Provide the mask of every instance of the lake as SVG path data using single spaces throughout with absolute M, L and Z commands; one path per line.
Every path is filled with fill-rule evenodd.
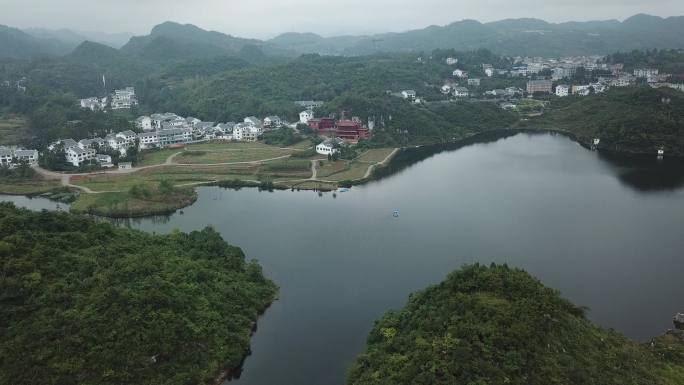
M 618 330 L 641 342 L 670 328 L 673 314 L 684 309 L 684 187 L 684 166 L 680 160 L 614 160 L 588 150 L 565 137 L 548 134 L 520 134 L 485 143 L 480 143 L 432 156 L 384 179 L 338 194 L 288 191 L 260 192 L 253 188 L 238 191 L 200 187 L 198 202 L 171 217 L 121 221 L 125 225 L 149 231 L 197 230 L 211 224 L 230 243 L 242 247 L 248 257 L 260 260 L 266 274 L 280 285 L 280 297 L 261 318 L 252 341 L 252 354 L 245 362 L 241 378 L 230 383 L 242 385 L 343 385 L 347 368 L 362 348 L 373 324 L 386 310 L 403 307 L 410 293 L 441 281 L 449 272 L 467 263 L 504 263 L 525 269 L 575 303 L 590 307 L 589 317 L 601 326 Z M 3 197 L 31 207 L 54 204 L 18 197 Z

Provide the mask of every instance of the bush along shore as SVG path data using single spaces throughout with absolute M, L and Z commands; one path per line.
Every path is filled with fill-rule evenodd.
M 238 368 L 249 351 L 249 343 L 257 318 L 277 297 L 277 286 L 265 277 L 257 261 L 247 261 L 239 248 L 229 245 L 211 228 L 189 233 L 173 232 L 167 235 L 157 235 L 123 228 L 68 213 L 36 212 L 17 208 L 8 203 L 0 203 L 0 255 L 3 261 L 3 276 L 0 280 L 0 317 L 3 331 L 0 337 L 0 383 L 17 385 L 41 383 L 98 385 L 133 384 L 209 384 L 228 370 Z
M 366 348 L 351 367 L 347 383 L 351 385 L 379 384 L 406 385 L 499 384 L 524 385 L 621 384 L 644 385 L 679 385 L 684 383 L 684 332 L 677 328 L 645 345 L 634 342 L 615 331 L 601 329 L 586 319 L 585 310 L 560 297 L 558 292 L 548 288 L 522 270 L 497 265 L 485 266 L 476 264 L 467 266 L 450 274 L 445 281 L 410 296 L 408 303 L 403 309 L 386 313 L 375 325 L 368 338 Z

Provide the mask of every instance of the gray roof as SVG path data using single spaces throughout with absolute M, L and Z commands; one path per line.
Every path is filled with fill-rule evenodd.
M 38 155 L 38 151 L 36 150 L 17 150 L 14 154 L 18 157 L 31 156 L 36 156 Z
M 65 139 L 60 142 L 64 145 L 65 149 L 66 148 L 78 146 L 78 144 L 75 140 L 71 139 Z
M 130 130 L 127 130 L 119 133 L 121 134 L 128 137 L 129 136 L 134 136 L 138 135 L 134 132 Z
M 5 157 L 9 156 L 13 156 L 13 152 L 12 151 L 8 149 L 0 148 L 0 156 Z

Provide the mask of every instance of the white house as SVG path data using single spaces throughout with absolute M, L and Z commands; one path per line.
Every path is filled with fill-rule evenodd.
M 451 85 L 446 84 L 442 86 L 441 89 L 442 94 L 443 94 L 447 95 L 451 93 L 452 89 Z
M 458 59 L 457 58 L 449 57 L 445 59 L 446 64 L 449 65 L 456 65 L 458 63 Z
M 141 150 L 159 147 L 159 136 L 158 132 L 148 132 L 146 133 L 142 133 L 138 135 L 139 145 L 139 149 Z
M 113 134 L 108 134 L 105 138 L 108 147 L 119 152 L 122 155 L 126 155 L 127 149 L 130 144 L 127 140 L 123 138 Z
M 163 148 L 171 145 L 184 144 L 192 141 L 192 129 L 186 128 L 175 128 L 171 129 L 161 130 L 157 132 L 159 141 L 159 147 Z
M 233 129 L 233 139 L 239 141 L 252 142 L 257 141 L 259 137 L 262 133 L 262 127 L 256 126 L 242 123 L 244 124 L 237 124 Z
M 466 71 L 459 69 L 455 69 L 452 74 L 454 77 L 461 78 L 467 78 L 468 76 Z
M 405 90 L 401 92 L 402 97 L 405 99 L 415 99 L 416 95 L 416 91 L 412 90 Z
M 39 154 L 37 150 L 31 150 L 19 149 L 15 151 L 14 155 L 17 160 L 22 161 L 28 162 L 30 164 L 35 164 L 38 162 L 39 158 Z
M 125 140 L 127 144 L 133 144 L 137 138 L 137 134 L 135 132 L 128 130 L 120 132 L 118 134 L 117 132 L 116 136 Z
M 103 164 L 111 164 L 112 160 L 112 159 L 110 155 L 102 154 L 96 154 L 95 158 L 98 163 Z
M 118 168 L 121 170 L 128 170 L 133 168 L 131 162 L 121 162 L 118 164 Z
M 134 88 L 132 87 L 127 87 L 123 89 L 115 90 L 113 96 L 112 94 L 111 108 L 115 110 L 118 109 L 129 109 L 134 106 L 138 104 Z
M 481 80 L 478 78 L 471 78 L 469 79 L 468 80 L 468 85 L 473 86 L 480 86 Z
M 0 166 L 8 167 L 13 164 L 14 154 L 12 150 L 5 148 L 0 148 Z
M 90 97 L 92 98 L 80 99 L 80 104 L 81 108 L 88 109 L 89 109 L 93 111 L 103 110 L 106 106 L 107 102 L 107 98 L 103 98 L 101 99 L 94 97 Z
M 469 91 L 467 88 L 463 87 L 455 87 L 453 93 L 455 97 L 468 97 L 469 95 Z
M 569 95 L 570 87 L 567 85 L 557 85 L 556 88 L 555 92 L 556 96 L 560 97 L 564 97 Z
M 331 155 L 337 153 L 339 153 L 339 149 L 342 144 L 342 141 L 338 139 L 327 139 L 316 146 L 316 153 L 324 155 Z
M 282 124 L 282 120 L 277 116 L 269 116 L 265 118 L 264 117 L 263 125 L 266 127 L 271 127 L 271 128 L 280 126 Z
M 86 149 L 83 149 L 77 146 L 67 148 L 66 153 L 66 160 L 70 163 L 76 167 L 78 167 L 82 164 L 96 157 L 96 151 L 90 148 Z
M 659 74 L 659 70 L 658 69 L 648 68 L 639 68 L 634 70 L 634 76 L 638 78 L 650 78 Z
M 256 117 L 252 116 L 250 116 L 245 118 L 244 119 L 244 123 L 250 125 L 254 126 L 258 126 L 258 127 L 262 126 L 262 121 Z
M 309 110 L 305 110 L 305 111 L 300 112 L 299 116 L 300 116 L 299 122 L 305 124 L 307 124 L 309 120 L 310 120 L 314 119 L 314 115 L 313 111 Z
M 147 116 L 142 116 L 138 118 L 137 118 L 135 123 L 138 128 L 143 130 L 144 131 L 149 131 L 153 130 L 152 120 L 151 117 Z

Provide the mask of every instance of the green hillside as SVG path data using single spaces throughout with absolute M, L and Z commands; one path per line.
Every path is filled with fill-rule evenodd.
M 376 323 L 368 338 L 366 350 L 359 356 L 349 372 L 348 384 L 399 385 L 478 385 L 493 384 L 528 385 L 673 385 L 684 383 L 684 343 L 681 333 L 674 333 L 655 340 L 652 346 L 633 342 L 616 332 L 599 328 L 586 319 L 584 310 L 561 298 L 558 292 L 548 288 L 523 271 L 502 266 L 471 265 L 454 272 L 443 282 L 411 296 L 404 310 L 389 312 Z
M 41 383 L 93 385 L 122 384 L 194 384 L 211 383 L 223 369 L 238 367 L 249 348 L 250 335 L 257 317 L 276 297 L 276 286 L 262 275 L 260 266 L 254 261 L 247 263 L 241 249 L 226 244 L 211 228 L 187 234 L 175 232 L 169 235 L 156 235 L 121 228 L 66 213 L 32 212 L 2 202 L 0 209 L 0 342 L 0 385 L 16 385 Z

